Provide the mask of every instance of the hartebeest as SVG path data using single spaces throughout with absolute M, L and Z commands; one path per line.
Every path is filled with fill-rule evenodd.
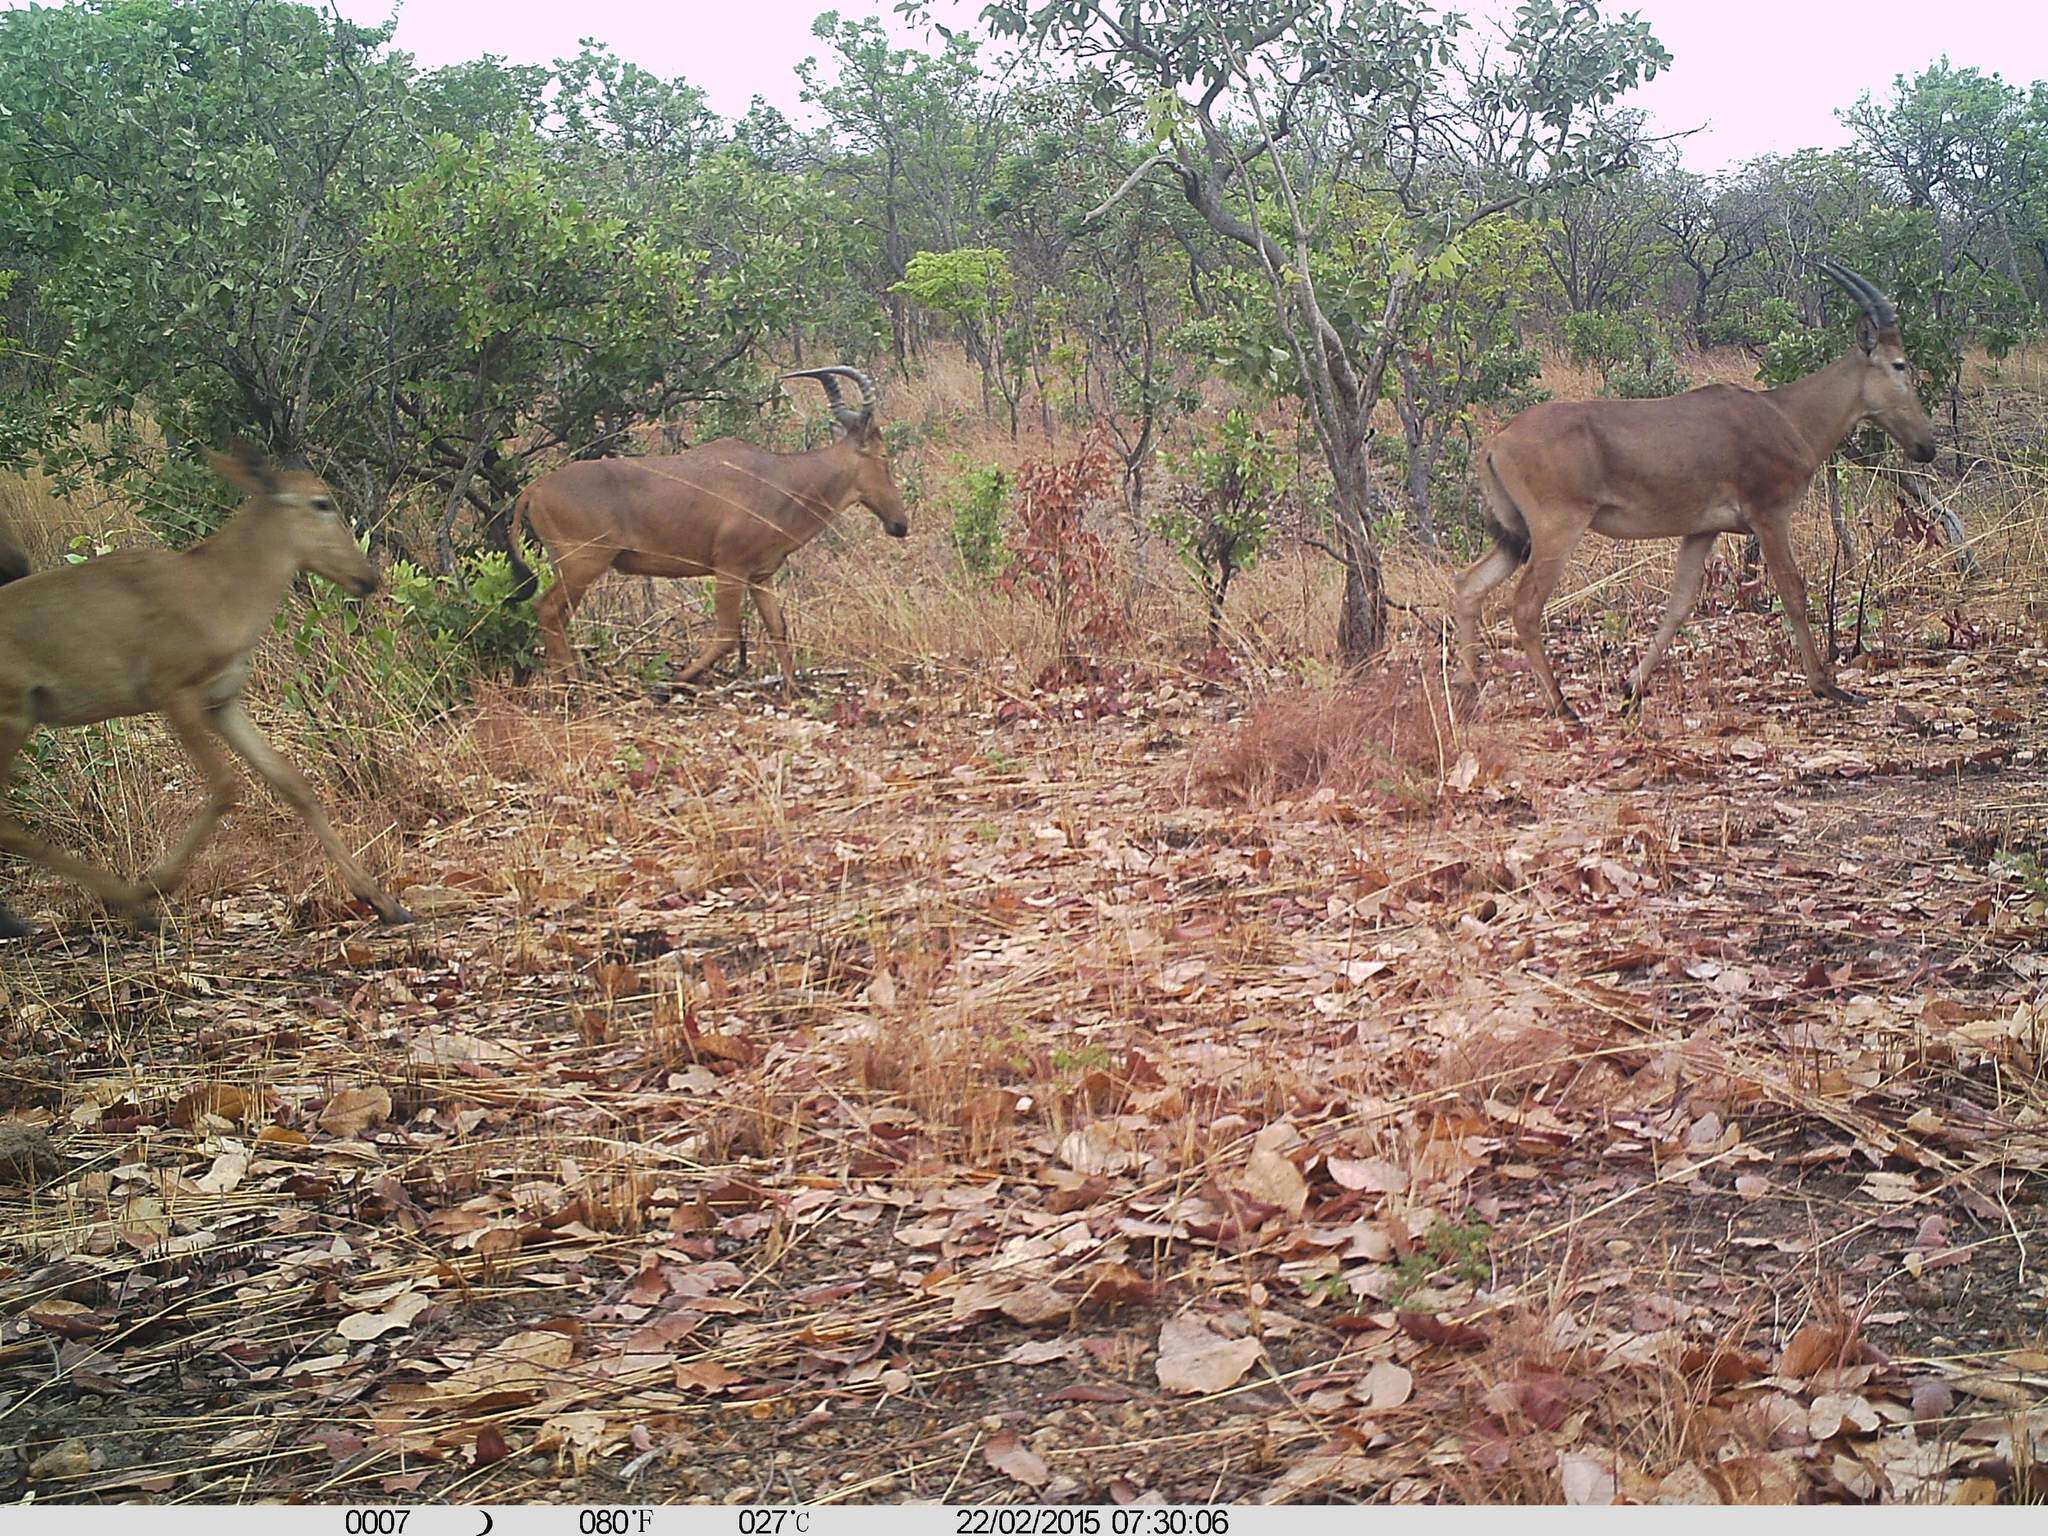
M 790 554 L 817 536 L 838 513 L 857 502 L 870 508 L 890 536 L 904 538 L 909 525 L 874 415 L 874 388 L 867 374 L 836 364 L 784 375 L 818 380 L 844 435 L 825 447 L 797 454 L 774 453 L 733 437 L 715 440 L 673 456 L 576 461 L 539 479 L 518 499 L 513 516 L 514 548 L 522 525 L 533 528 L 555 563 L 556 581 L 536 602 L 537 617 L 551 662 L 573 673 L 576 663 L 567 639 L 567 619 L 587 589 L 607 570 L 654 577 L 715 577 L 716 633 L 677 680 L 693 683 L 738 645 L 742 595 L 749 592 L 774 647 L 786 692 L 796 681 L 781 600 L 768 585 Z M 842 400 L 838 378 L 849 378 L 862 394 L 858 407 Z
M 353 891 L 388 922 L 404 922 L 410 915 L 378 885 L 335 834 L 309 785 L 261 737 L 242 707 L 250 657 L 299 574 L 314 572 L 360 596 L 373 592 L 380 582 L 323 482 L 310 472 L 276 468 L 252 450 L 240 448 L 232 455 L 208 454 L 214 470 L 247 494 L 244 503 L 216 532 L 188 550 L 123 551 L 36 573 L 0 589 L 0 787 L 23 743 L 41 726 L 69 727 L 148 713 L 162 714 L 206 780 L 207 801 L 161 860 L 133 884 L 51 847 L 0 811 L 0 847 L 84 884 L 108 906 L 146 925 L 154 920 L 156 902 L 180 886 L 198 849 L 237 799 L 237 779 L 215 745 L 216 736 L 246 762 L 309 824 Z M 18 936 L 29 930 L 0 906 L 0 936 Z
M 12 530 L 4 521 L 0 521 L 0 585 L 16 580 L 27 574 L 30 568 L 26 554 Z
M 1497 545 L 1459 578 L 1455 598 L 1460 681 L 1469 695 L 1477 690 L 1477 621 L 1485 595 L 1526 564 L 1514 601 L 1514 625 L 1541 689 L 1559 715 L 1577 718 L 1560 691 L 1542 644 L 1543 611 L 1576 544 L 1588 528 L 1619 540 L 1680 539 L 1673 585 L 1664 613 L 1624 691 L 1632 704 L 1699 596 L 1708 554 L 1720 533 L 1755 533 L 1794 633 L 1813 693 L 1845 704 L 1863 701 L 1839 687 L 1816 647 L 1790 535 L 1791 520 L 1815 474 L 1857 426 L 1874 420 L 1918 463 L 1936 457 L 1931 424 L 1916 396 L 1893 304 L 1861 275 L 1828 261 L 1817 267 L 1849 292 L 1861 308 L 1857 344 L 1828 367 L 1769 392 L 1716 384 L 1667 399 L 1551 402 L 1523 411 L 1482 452 L 1481 486 Z

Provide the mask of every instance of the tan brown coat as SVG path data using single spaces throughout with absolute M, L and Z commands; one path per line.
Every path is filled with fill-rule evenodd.
M 1454 603 L 1462 681 L 1469 698 L 1478 688 L 1477 620 L 1486 594 L 1526 565 L 1515 595 L 1513 623 L 1540 686 L 1555 712 L 1572 718 L 1542 646 L 1543 611 L 1576 545 L 1588 530 L 1621 540 L 1676 538 L 1681 541 L 1667 607 L 1626 688 L 1632 703 L 1698 598 L 1708 554 L 1720 533 L 1755 533 L 1792 627 L 1808 683 L 1817 695 L 1842 702 L 1860 702 L 1837 685 L 1812 636 L 1803 578 L 1794 559 L 1789 525 L 1814 475 L 1856 426 L 1876 421 L 1919 463 L 1934 459 L 1932 427 L 1914 392 L 1895 312 L 1886 299 L 1858 275 L 1828 264 L 1821 268 L 1852 293 L 1864 310 L 1858 344 L 1835 363 L 1779 389 L 1761 392 L 1719 384 L 1662 400 L 1604 400 L 1544 403 L 1519 414 L 1481 451 L 1481 488 L 1497 537 L 1496 547 L 1460 577 Z

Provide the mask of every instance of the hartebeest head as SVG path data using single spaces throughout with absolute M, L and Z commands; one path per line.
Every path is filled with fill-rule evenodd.
M 874 417 L 875 396 L 872 380 L 860 370 L 841 364 L 786 373 L 784 379 L 809 378 L 817 380 L 825 390 L 835 420 L 846 432 L 845 442 L 853 449 L 858 459 L 855 497 L 873 513 L 889 535 L 900 539 L 908 534 L 907 514 L 889 462 L 881 430 Z M 847 404 L 838 385 L 841 377 L 851 380 L 862 396 L 859 406 Z
M 1914 462 L 1930 463 L 1936 456 L 1932 424 L 1914 390 L 1911 367 L 1904 350 L 1895 307 L 1888 298 L 1858 273 L 1829 260 L 1816 260 L 1814 266 L 1846 290 L 1859 304 L 1858 341 L 1863 360 L 1859 380 L 1860 420 L 1876 422 Z
M 247 507 L 263 518 L 263 530 L 272 547 L 291 551 L 297 571 L 320 575 L 360 597 L 376 592 L 380 583 L 377 571 L 357 543 L 327 484 L 308 470 L 275 466 L 251 446 L 236 442 L 227 453 L 208 451 L 208 461 L 215 471 L 250 497 Z

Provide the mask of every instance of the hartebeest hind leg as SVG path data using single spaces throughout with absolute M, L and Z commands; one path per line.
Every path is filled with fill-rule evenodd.
M 1505 543 L 1497 543 L 1491 551 L 1462 575 L 1457 583 L 1453 603 L 1458 653 L 1458 682 L 1468 695 L 1468 701 L 1475 701 L 1479 683 L 1479 645 L 1478 622 L 1486 596 L 1521 569 L 1521 561 Z
M 1862 704 L 1868 700 L 1840 687 L 1818 649 L 1812 633 L 1806 597 L 1806 580 L 1798 568 L 1789 533 L 1790 509 L 1779 509 L 1771 514 L 1753 519 L 1753 526 L 1761 544 L 1767 568 L 1780 595 L 1801 656 L 1803 669 L 1814 695 L 1844 704 Z
M 1658 626 L 1624 688 L 1624 698 L 1632 704 L 1639 701 L 1647 679 L 1663 657 L 1676 633 L 1690 615 L 1700 596 L 1706 565 L 1717 536 L 1714 531 L 1688 535 L 1681 541 L 1675 562 L 1673 585 Z
M 39 865 L 84 886 L 107 907 L 126 916 L 146 911 L 148 895 L 139 887 L 119 879 L 110 872 L 72 856 L 38 838 L 9 813 L 0 810 L 0 849 Z M 19 719 L 0 722 L 0 792 L 11 779 L 13 760 L 34 728 Z M 18 937 L 31 932 L 30 926 L 0 904 L 0 937 Z
M 575 606 L 591 586 L 611 566 L 609 558 L 593 565 L 589 560 L 566 559 L 558 563 L 555 582 L 535 600 L 535 615 L 550 662 L 570 676 L 575 676 L 578 670 L 575 655 L 567 637 L 567 624 Z
M 288 763 L 279 756 L 250 721 L 239 699 L 232 699 L 212 710 L 211 727 L 308 825 L 341 874 L 350 891 L 373 908 L 384 924 L 410 923 L 411 915 L 383 889 L 339 839 L 308 782 Z
M 741 611 L 744 588 L 738 580 L 721 574 L 716 578 L 714 603 L 716 628 L 714 636 L 704 647 L 695 661 L 678 676 L 678 684 L 692 684 L 736 648 L 739 642 Z

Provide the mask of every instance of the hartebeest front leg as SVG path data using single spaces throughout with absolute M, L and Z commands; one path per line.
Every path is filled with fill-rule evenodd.
M 738 646 L 744 588 L 738 580 L 721 574 L 716 579 L 714 599 L 716 629 L 714 636 L 704 647 L 696 660 L 679 675 L 678 683 L 682 685 L 694 683 Z
M 793 651 L 788 633 L 783 603 L 779 595 L 768 585 L 771 576 L 751 585 L 754 603 L 775 654 L 782 681 L 782 692 L 785 700 L 795 693 L 797 679 L 793 663 Z
M 1783 603 L 1799 649 L 1804 671 L 1812 692 L 1819 697 L 1850 705 L 1866 703 L 1866 698 L 1839 687 L 1828 664 L 1823 660 L 1812 634 L 1806 597 L 1806 582 L 1797 565 L 1789 533 L 1789 509 L 1781 509 L 1754 522 L 1767 567 Z
M 238 698 L 214 708 L 211 719 L 215 732 L 305 820 L 338 869 L 351 892 L 372 907 L 386 925 L 411 922 L 411 915 L 376 882 L 335 833 L 312 789 L 302 776 L 278 755 L 250 721 Z
M 195 855 L 238 799 L 239 789 L 232 769 L 215 746 L 204 710 L 196 698 L 184 694 L 166 703 L 164 716 L 207 784 L 207 799 L 180 837 L 159 862 L 142 876 L 140 886 L 153 899 L 170 895 L 183 884 Z
M 1676 633 L 1689 617 L 1699 598 L 1707 563 L 1717 536 L 1714 531 L 1689 535 L 1681 541 L 1675 563 L 1673 585 L 1658 626 L 1623 690 L 1625 700 L 1632 705 L 1639 703 L 1647 679 L 1663 657 Z

